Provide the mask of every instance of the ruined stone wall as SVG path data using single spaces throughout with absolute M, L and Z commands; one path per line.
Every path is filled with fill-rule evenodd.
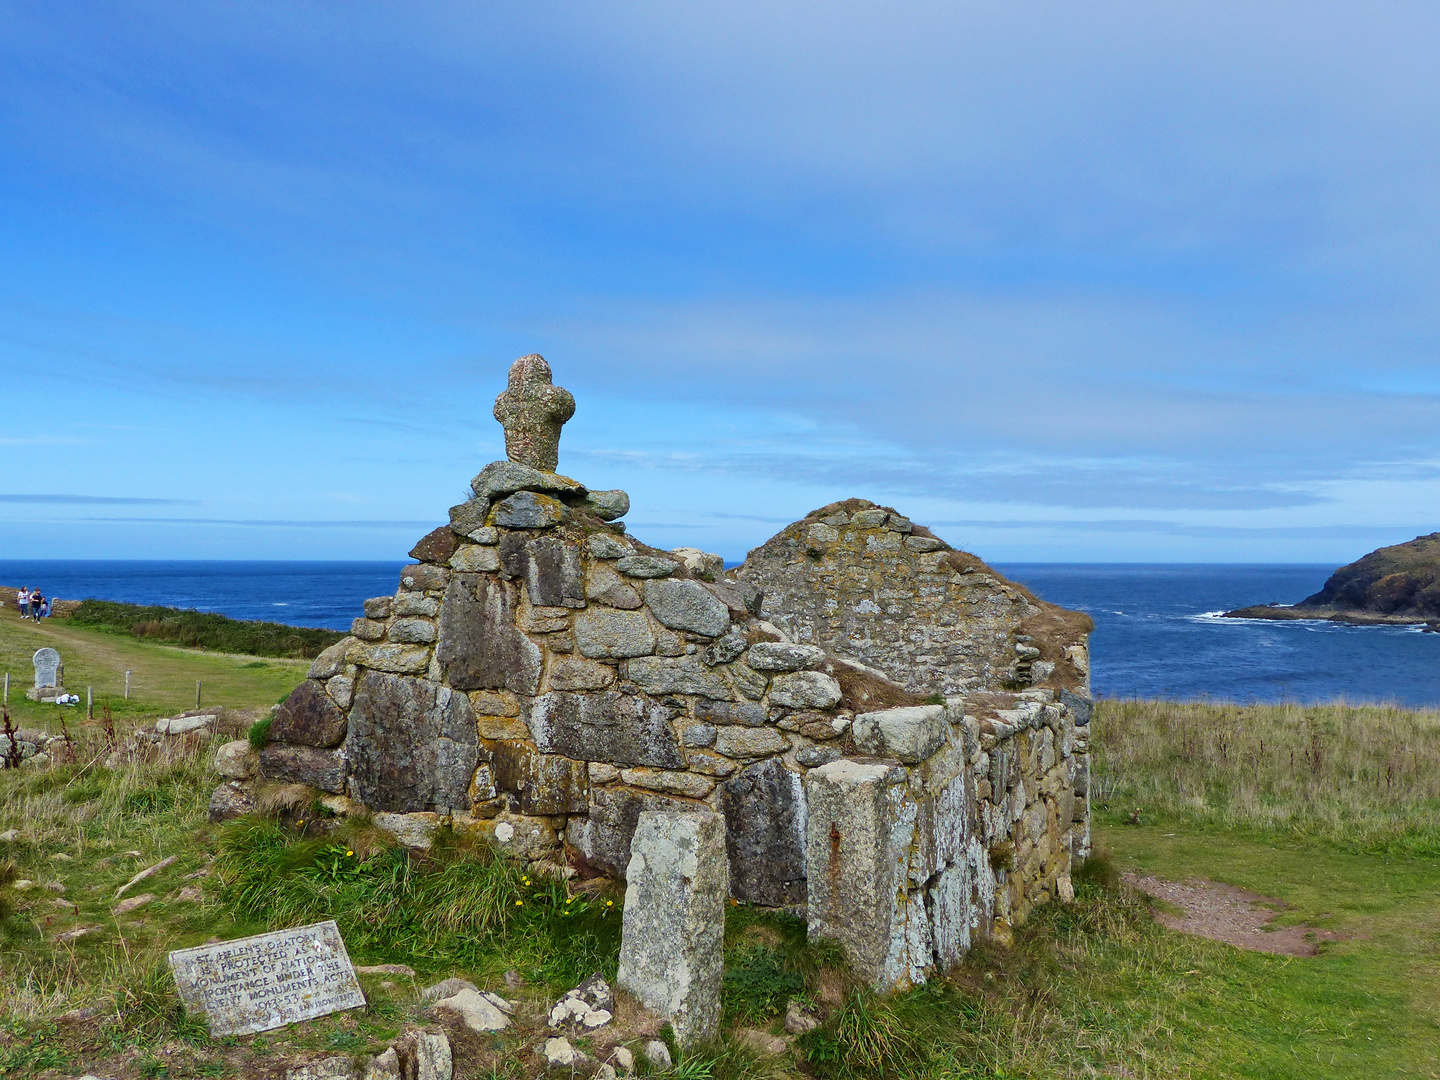
M 1043 602 L 970 555 L 955 549 L 893 510 L 856 498 L 817 509 L 752 551 L 732 576 L 764 592 L 763 615 L 796 641 L 816 644 L 838 655 L 858 659 L 918 694 L 955 694 L 970 690 L 1020 689 L 1031 685 L 1088 692 L 1088 617 Z
M 879 987 L 901 988 L 925 981 L 930 972 L 949 969 L 963 957 L 977 933 L 1006 940 L 1038 904 L 1073 898 L 1070 875 L 1073 862 L 1088 855 L 1088 713 L 1079 699 L 1058 700 L 1050 690 L 1034 689 L 1017 694 L 987 693 L 950 697 L 945 704 L 894 709 L 856 716 L 851 734 L 856 752 L 812 771 L 805 779 L 807 813 L 808 917 L 811 936 L 835 938 L 845 948 L 853 969 Z
M 964 709 L 963 721 L 969 735 L 970 772 L 974 783 L 974 838 L 987 855 L 979 873 L 987 882 L 991 903 L 979 916 L 1004 938 L 1010 929 L 1023 923 L 1034 907 L 1056 898 L 1074 898 L 1069 876 L 1073 864 L 1089 856 L 1089 702 L 1072 695 L 1040 689 L 1013 695 L 978 692 L 952 701 L 951 709 Z M 983 904 L 987 889 L 977 890 Z
M 757 618 L 759 596 L 750 585 L 698 580 L 680 558 L 641 545 L 599 515 L 622 511 L 618 493 L 588 493 L 579 483 L 510 463 L 496 463 L 475 479 L 476 499 L 453 508 L 450 523 L 419 542 L 394 596 L 369 600 L 350 637 L 325 651 L 277 714 L 261 757 L 261 772 L 272 780 L 304 783 L 378 811 L 377 823 L 417 838 L 443 820 L 490 837 L 504 849 L 590 873 L 623 876 L 637 815 L 645 809 L 713 809 L 725 815 L 734 896 L 772 906 L 805 901 L 802 775 L 837 756 L 854 713 L 823 649 L 784 642 Z

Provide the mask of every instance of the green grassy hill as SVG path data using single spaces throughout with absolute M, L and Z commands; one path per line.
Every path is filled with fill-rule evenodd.
M 891 1000 L 878 1000 L 850 980 L 832 947 L 806 943 L 803 922 L 741 905 L 729 910 L 723 1038 L 678 1059 L 674 1076 L 694 1080 L 752 1077 L 891 1078 L 1192 1077 L 1339 1080 L 1440 1076 L 1440 832 L 1440 714 L 1381 708 L 1267 708 L 1103 702 L 1094 718 L 1094 809 L 1098 856 L 1077 874 L 1077 902 L 1041 909 L 1008 950 L 982 943 L 952 976 Z M 266 814 L 219 826 L 205 820 L 214 748 L 228 735 L 127 743 L 124 732 L 186 701 L 198 676 L 230 705 L 258 716 L 303 675 L 303 663 L 188 652 L 58 623 L 36 627 L 0 617 L 0 651 L 9 663 L 39 643 L 54 644 L 83 678 L 111 687 L 125 665 L 142 674 L 146 697 L 127 707 L 114 749 L 100 724 L 73 723 L 75 760 L 0 772 L 0 846 L 0 1077 L 280 1077 L 293 1064 L 327 1054 L 378 1052 L 408 1024 L 432 1023 L 417 990 L 445 976 L 464 976 L 519 1003 L 517 1025 L 491 1038 L 455 1034 L 456 1078 L 536 1078 L 545 1006 L 593 969 L 614 976 L 623 893 L 612 886 L 552 880 L 451 837 L 425 855 L 405 851 L 364 819 L 332 820 L 301 791 L 271 791 Z M 252 1037 L 213 1040 L 179 1009 L 163 959 L 170 949 L 328 918 L 337 918 L 356 964 L 402 964 L 415 973 L 363 975 L 367 1007 Z M 1289 905 L 1275 923 L 1321 927 L 1331 938 L 1309 959 L 1249 952 L 1159 927 L 1151 903 L 1118 878 L 1129 869 L 1180 881 L 1193 876 L 1241 886 Z M 116 913 L 115 893 L 137 870 L 176 858 L 133 891 L 153 897 L 131 913 Z M 790 1000 L 822 1016 L 821 1028 L 797 1038 L 781 1038 Z M 646 1033 L 642 1016 L 622 1007 L 615 1023 L 636 1039 Z M 59 710 L 47 705 L 28 719 L 53 724 Z

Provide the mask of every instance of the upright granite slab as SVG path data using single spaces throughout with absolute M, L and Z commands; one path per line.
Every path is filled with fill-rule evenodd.
M 715 1038 L 720 1023 L 725 907 L 729 895 L 724 821 L 718 814 L 648 811 L 640 815 L 631 846 L 623 920 L 623 933 L 616 985 L 630 992 L 644 1008 L 668 1020 L 681 1046 Z

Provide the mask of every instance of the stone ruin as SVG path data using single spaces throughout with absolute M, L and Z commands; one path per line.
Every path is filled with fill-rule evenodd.
M 723 819 L 730 896 L 738 901 L 804 912 L 812 934 L 839 938 L 855 969 L 883 988 L 910 986 L 959 961 L 977 933 L 1004 937 L 1038 904 L 1071 897 L 1070 867 L 1088 854 L 1088 618 L 1047 604 L 891 509 L 855 499 L 829 505 L 781 531 L 734 570 L 695 549 L 655 550 L 625 533 L 626 493 L 594 490 L 556 471 L 560 428 L 575 408 L 540 356 L 517 360 L 494 414 L 505 426 L 508 460 L 487 464 L 472 483 L 473 495 L 413 548 L 395 595 L 367 600 L 348 637 L 325 651 L 276 714 L 258 764 L 263 780 L 316 787 L 336 813 L 364 812 L 407 843 L 424 846 L 442 826 L 473 832 L 544 872 L 623 878 L 642 811 L 715 812 Z

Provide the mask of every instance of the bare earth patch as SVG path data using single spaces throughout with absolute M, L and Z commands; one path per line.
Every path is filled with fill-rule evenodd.
M 1168 928 L 1223 942 L 1248 950 L 1299 957 L 1315 956 L 1318 952 L 1316 941 L 1340 939 L 1338 934 L 1298 924 L 1269 930 L 1264 927 L 1288 906 L 1281 901 L 1232 886 L 1201 879 L 1192 879 L 1179 883 L 1153 877 L 1126 874 L 1127 883 L 1179 910 L 1180 914 L 1160 909 L 1155 912 L 1155 920 Z

